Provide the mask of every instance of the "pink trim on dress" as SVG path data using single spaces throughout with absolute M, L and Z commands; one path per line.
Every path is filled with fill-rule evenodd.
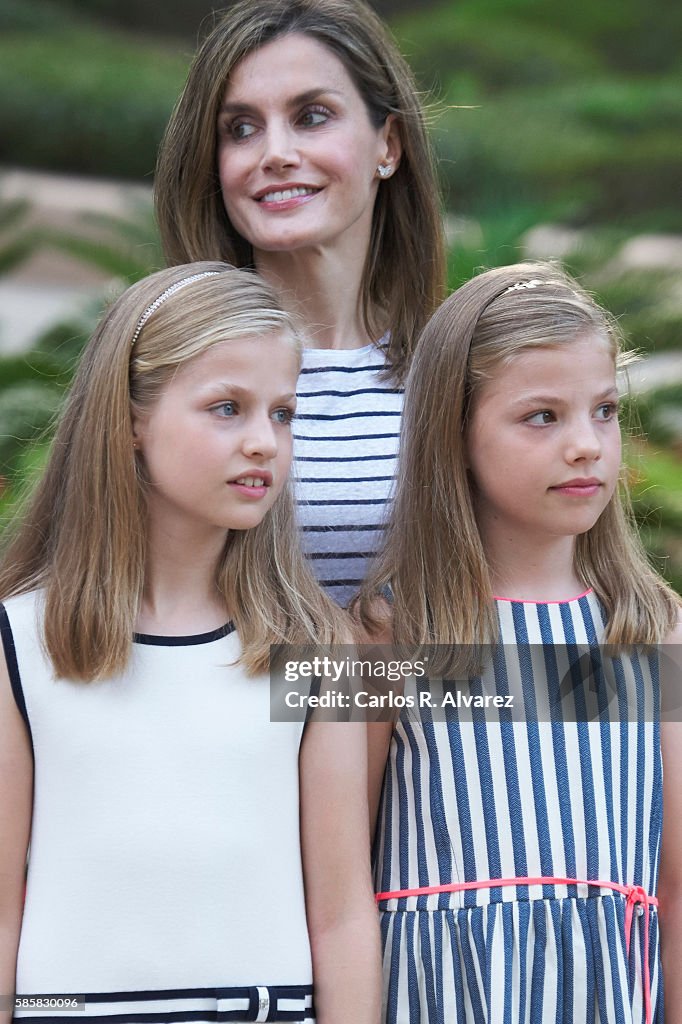
M 561 604 L 567 604 L 585 597 L 592 593 L 593 593 L 593 588 L 588 588 L 585 592 L 575 597 L 567 599 L 544 601 L 539 601 L 525 600 L 510 598 L 494 596 L 493 600 L 514 603 L 542 605 Z
M 646 1024 L 652 1024 L 651 989 L 649 958 L 649 924 L 650 908 L 659 906 L 658 898 L 650 895 L 639 885 L 628 885 L 602 880 L 589 880 L 551 876 L 528 877 L 528 876 L 501 879 L 488 879 L 382 892 L 375 894 L 376 903 L 415 896 L 426 896 L 436 894 L 467 891 L 505 886 L 532 885 L 583 885 L 610 889 L 626 897 L 624 925 L 626 955 L 629 959 L 631 934 L 634 921 L 635 909 L 643 918 L 643 993 Z

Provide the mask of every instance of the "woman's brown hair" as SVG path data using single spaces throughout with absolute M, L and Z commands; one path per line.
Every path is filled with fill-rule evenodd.
M 244 57 L 265 44 L 286 34 L 303 33 L 322 43 L 340 59 L 358 89 L 373 124 L 378 128 L 393 114 L 401 136 L 402 156 L 393 176 L 379 183 L 361 298 L 366 330 L 377 339 L 390 329 L 388 360 L 396 381 L 404 379 L 416 337 L 444 294 L 445 260 L 438 186 L 422 107 L 412 74 L 381 20 L 362 0 L 242 0 L 224 14 L 196 53 L 183 92 L 172 115 L 159 154 L 155 184 L 156 210 L 165 255 L 172 264 L 201 259 L 222 259 L 242 267 L 254 264 L 250 244 L 232 227 L 224 207 L 218 175 L 216 129 L 219 110 L 231 72 Z

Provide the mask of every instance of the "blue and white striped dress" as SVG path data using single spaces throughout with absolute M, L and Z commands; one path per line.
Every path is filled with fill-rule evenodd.
M 601 711 L 597 720 L 509 721 L 504 711 L 464 713 L 453 707 L 438 722 L 430 711 L 403 712 L 392 737 L 377 834 L 375 880 L 378 893 L 478 880 L 543 876 L 598 880 L 641 886 L 651 897 L 656 894 L 662 821 L 662 777 L 657 660 L 636 652 L 611 661 L 615 685 L 608 701 L 596 694 Z M 603 887 L 549 884 L 519 885 L 388 899 L 380 903 L 384 949 L 385 1019 L 392 1024 L 483 1024 L 567 1024 L 644 1022 L 643 946 L 646 922 L 639 907 L 633 919 L 628 957 L 625 934 L 626 896 Z M 540 685 L 552 687 L 552 645 L 597 645 L 604 629 L 600 607 L 592 592 L 571 601 L 544 604 L 497 601 L 505 655 L 468 686 L 477 693 L 489 673 L 487 692 L 507 693 L 507 674 L 519 673 L 527 710 Z M 663 1007 L 657 914 L 651 906 L 648 918 L 652 1021 L 662 1024 Z M 531 645 L 542 644 L 541 656 L 546 659 L 545 683 L 529 677 L 523 662 Z
M 357 349 L 305 349 L 297 393 L 298 402 L 294 430 L 296 492 L 303 545 L 318 578 L 336 602 L 346 607 L 365 578 L 368 565 L 381 546 L 387 510 L 395 476 L 403 398 L 402 390 L 384 378 L 385 352 L 380 342 Z

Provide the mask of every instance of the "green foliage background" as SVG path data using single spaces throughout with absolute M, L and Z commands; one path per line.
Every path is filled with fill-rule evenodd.
M 567 257 L 568 265 L 620 319 L 630 344 L 643 351 L 680 350 L 682 325 L 680 272 L 608 272 L 623 242 L 638 232 L 682 232 L 679 185 L 682 175 L 682 91 L 679 86 L 682 7 L 657 0 L 574 0 L 461 0 L 423 5 L 385 1 L 381 9 L 400 8 L 390 24 L 431 101 L 432 126 L 447 209 L 465 218 L 450 252 L 450 283 L 453 288 L 481 267 L 513 262 L 522 257 L 522 233 L 537 223 L 553 221 L 585 229 L 585 244 Z M 163 129 L 181 88 L 209 0 L 170 0 L 163 7 L 151 0 L 0 0 L 0 163 L 150 182 Z M 80 323 L 56 326 L 25 360 L 0 359 L 0 473 L 8 482 L 0 503 L 11 511 L 24 481 L 34 475 L 44 459 L 50 427 L 76 356 L 92 326 L 95 310 Z M 651 439 L 632 447 L 632 479 L 641 523 L 653 551 L 667 557 L 666 570 L 682 591 L 682 426 L 682 391 L 675 385 L 638 402 L 640 418 Z M 112 243 L 98 246 L 78 232 L 50 241 L 85 260 L 95 261 L 128 282 L 162 262 L 148 210 L 127 223 L 112 224 Z M 2 244 L 2 230 L 19 222 L 23 211 L 0 197 L 0 271 L 13 265 L 41 240 L 15 231 L 11 243 Z M 185 36 L 171 34 L 185 25 Z M 136 30 L 125 30 L 126 17 Z
M 476 212 L 501 203 L 551 203 L 573 222 L 632 219 L 637 223 L 681 229 L 676 187 L 682 170 L 682 92 L 679 88 L 681 17 L 679 5 L 630 0 L 566 3 L 553 0 L 461 0 L 455 3 L 421 5 L 393 20 L 394 33 L 424 86 L 436 94 L 440 111 L 433 126 L 448 207 Z M 146 36 L 112 28 L 103 18 L 120 16 L 120 5 L 108 0 L 72 5 L 58 0 L 0 0 L 0 162 L 135 179 L 152 175 L 159 139 L 184 77 L 195 42 L 159 37 L 152 22 Z M 206 6 L 199 4 L 196 26 Z
M 460 203 L 478 209 L 499 202 L 549 202 L 561 205 L 564 217 L 580 224 L 596 218 L 619 221 L 628 216 L 646 224 L 680 225 L 676 191 L 682 160 L 676 141 L 682 128 L 682 92 L 678 89 L 679 52 L 665 30 L 679 28 L 680 14 L 668 7 L 660 19 L 654 7 L 635 0 L 597 5 L 546 3 L 523 0 L 467 0 L 397 22 L 397 35 L 421 78 L 434 84 L 447 108 L 437 124 L 436 138 L 445 172 L 444 181 L 449 206 Z

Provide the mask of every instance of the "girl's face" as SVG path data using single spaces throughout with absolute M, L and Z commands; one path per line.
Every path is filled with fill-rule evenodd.
M 366 253 L 378 183 L 377 165 L 389 162 L 394 170 L 400 155 L 399 136 L 392 116 L 378 129 L 372 125 L 364 101 L 340 59 L 327 46 L 304 34 L 292 33 L 271 41 L 244 58 L 231 73 L 218 118 L 217 133 L 218 168 L 225 208 L 235 230 L 251 243 L 256 254 L 298 250 L 303 248 L 345 245 L 349 254 Z
M 291 336 L 284 332 L 220 342 L 180 367 L 149 412 L 134 418 L 133 428 L 139 456 L 143 461 L 149 485 L 148 509 L 153 525 L 160 525 L 169 536 L 223 536 L 227 529 L 243 530 L 258 525 L 276 500 L 287 478 L 292 454 L 291 420 L 295 409 L 295 392 L 298 374 L 298 359 Z
M 592 333 L 567 344 L 524 350 L 498 369 L 475 397 L 467 437 L 468 466 L 475 485 L 475 502 L 483 536 L 492 529 L 501 537 L 534 540 L 581 535 L 594 525 L 613 494 L 619 476 L 621 443 L 617 414 L 618 395 L 616 385 L 614 359 L 606 340 Z

